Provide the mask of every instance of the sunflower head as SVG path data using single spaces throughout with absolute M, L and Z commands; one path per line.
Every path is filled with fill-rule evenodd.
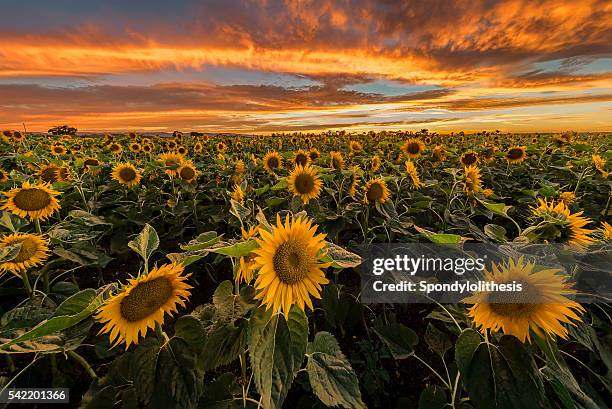
M 602 222 L 601 228 L 600 231 L 601 236 L 604 241 L 609 243 L 612 242 L 612 225 L 606 222 Z
M 374 155 L 371 160 L 371 165 L 370 170 L 373 172 L 375 172 L 379 170 L 381 166 L 381 160 L 380 156 L 376 155 Z
M 560 192 L 559 199 L 567 206 L 571 204 L 576 201 L 576 196 L 574 192 L 570 191 L 566 191 L 561 193 Z
M 380 178 L 375 178 L 367 182 L 364 188 L 364 197 L 363 202 L 366 204 L 373 204 L 378 203 L 382 204 L 386 202 L 389 198 L 389 190 L 384 180 Z
M 337 151 L 332 151 L 330 154 L 330 167 L 335 170 L 342 170 L 344 167 L 344 160 L 341 152 Z
M 420 140 L 415 138 L 411 138 L 405 142 L 401 148 L 405 155 L 407 155 L 410 159 L 414 159 L 420 157 L 423 153 L 425 149 L 425 144 Z
M 282 311 L 287 316 L 292 305 L 297 304 L 303 311 L 306 305 L 313 310 L 312 297 L 321 298 L 320 293 L 323 285 L 329 282 L 325 277 L 323 270 L 331 264 L 320 261 L 324 254 L 325 240 L 325 234 L 316 234 L 317 225 L 313 225 L 311 221 L 300 217 L 294 218 L 287 215 L 284 224 L 278 214 L 277 221 L 270 232 L 260 229 L 261 238 L 257 239 L 260 249 L 253 251 L 256 255 L 255 262 L 259 272 L 256 279 L 255 286 L 257 291 L 256 298 L 261 299 L 268 309 L 272 308 L 275 313 Z
M 496 150 L 497 150 L 495 146 L 491 145 L 485 145 L 481 150 L 479 156 L 487 163 L 492 161 L 495 157 Z
M 520 258 L 516 261 L 512 259 L 505 263 L 497 264 L 493 263 L 491 271 L 485 271 L 486 279 L 501 284 L 521 284 L 521 291 L 487 292 L 478 293 L 463 300 L 466 304 L 474 304 L 469 310 L 469 316 L 473 318 L 475 324 L 483 332 L 490 330 L 494 332 L 501 330 L 508 335 L 513 335 L 523 342 L 530 341 L 530 331 L 542 338 L 557 335 L 567 340 L 568 332 L 564 324 L 576 325 L 571 320 L 581 321 L 577 313 L 584 312 L 584 307 L 566 297 L 575 293 L 568 284 L 565 277 L 559 274 L 561 270 L 544 268 L 536 271 L 534 263 Z
M 436 145 L 432 150 L 432 154 L 434 158 L 438 161 L 445 161 L 447 157 L 447 154 L 445 148 L 441 145 Z
M 460 161 L 464 167 L 466 167 L 477 164 L 478 160 L 478 157 L 476 153 L 472 151 L 468 151 L 470 152 L 466 152 L 460 157 Z
M 125 186 L 129 188 L 132 188 L 136 186 L 140 183 L 142 176 L 138 169 L 135 168 L 132 164 L 126 163 L 122 163 L 115 165 L 112 171 L 111 177 L 120 184 Z
M 525 146 L 514 146 L 509 149 L 506 153 L 506 160 L 511 164 L 517 164 L 523 162 L 526 158 L 527 157 L 526 150 Z
M 145 336 L 149 328 L 153 329 L 157 324 L 162 325 L 166 313 L 170 315 L 176 312 L 179 305 L 183 307 L 190 294 L 189 289 L 193 288 L 185 282 L 189 276 L 183 274 L 184 266 L 173 263 L 157 267 L 148 273 L 133 279 L 128 280 L 128 284 L 117 294 L 107 300 L 98 310 L 95 319 L 104 324 L 99 333 L 110 333 L 110 340 L 114 347 L 124 341 L 127 349 L 132 343 L 138 344 L 139 336 Z
M 51 149 L 51 153 L 56 156 L 58 156 L 66 154 L 66 148 L 62 145 L 54 145 Z
M 123 147 L 118 143 L 112 143 L 109 145 L 109 149 L 113 154 L 118 155 L 123 151 Z
M 131 144 L 130 142 L 129 148 L 132 152 L 137 153 L 141 151 L 142 150 L 142 146 L 137 142 L 132 142 Z
M 413 189 L 420 189 L 423 185 L 423 184 L 420 180 L 420 178 L 417 170 L 415 165 L 414 164 L 411 160 L 407 160 L 405 163 L 406 173 L 407 171 L 408 176 L 411 180 Z
M 263 165 L 265 169 L 268 173 L 273 174 L 279 169 L 282 168 L 282 159 L 279 153 L 275 151 L 273 151 L 266 154 L 263 159 Z
M 194 182 L 197 178 L 199 174 L 198 170 L 196 168 L 191 161 L 186 161 L 177 169 L 178 176 L 182 181 L 189 184 Z
M 595 231 L 583 227 L 592 222 L 590 218 L 582 217 L 583 212 L 571 213 L 570 210 L 562 200 L 557 203 L 553 201 L 549 202 L 540 198 L 537 206 L 531 208 L 532 215 L 536 222 L 545 222 L 556 227 L 558 233 L 555 238 L 560 242 L 576 246 L 579 250 L 593 243 L 594 239 L 590 235 Z
M 322 184 L 317 172 L 313 167 L 309 165 L 305 166 L 297 165 L 288 177 L 287 181 L 289 189 L 294 196 L 298 196 L 305 205 L 312 199 L 315 199 L 319 197 Z
M 22 187 L 14 188 L 4 194 L 7 198 L 1 209 L 10 211 L 18 216 L 23 218 L 27 217 L 33 220 L 46 219 L 56 211 L 60 209 L 60 204 L 56 197 L 61 193 L 51 188 L 48 183 L 38 183 L 32 186 L 28 181 L 24 181 Z
M 298 166 L 298 165 L 303 167 L 309 165 L 311 160 L 309 154 L 305 151 L 301 149 L 295 153 L 294 158 L 294 165 Z
M 245 196 L 245 194 L 240 184 L 235 184 L 235 185 L 230 195 L 233 200 L 241 204 L 244 204 Z
M 349 142 L 349 148 L 350 152 L 354 153 L 358 153 L 362 151 L 363 149 L 363 147 L 361 143 L 357 141 L 353 140 Z
M 606 166 L 606 160 L 601 157 L 600 155 L 594 154 L 593 153 L 592 158 L 593 165 L 598 172 L 606 179 L 609 173 L 605 170 Z
M 160 162 L 166 167 L 165 173 L 169 175 L 174 177 L 178 175 L 178 169 L 184 160 L 183 156 L 177 153 L 173 153 L 162 153 L 159 157 Z
M 464 190 L 467 194 L 472 195 L 481 192 L 481 174 L 480 169 L 475 165 L 471 166 L 465 167 L 464 172 Z
M 58 181 L 58 177 L 59 167 L 54 164 L 49 164 L 41 167 L 38 172 L 38 175 L 41 181 L 51 184 Z
M 316 148 L 314 147 L 310 149 L 308 153 L 310 158 L 311 163 L 312 162 L 316 162 L 320 157 L 320 151 Z
M 26 270 L 31 267 L 42 265 L 49 255 L 48 240 L 40 235 L 25 233 L 14 233 L 0 238 L 0 250 L 11 246 L 20 245 L 19 251 L 15 258 L 9 261 L 0 263 L 0 272 L 8 271 L 14 273 L 18 273 Z
M 2 168 L 0 168 L 0 182 L 4 182 L 9 180 L 9 173 L 5 170 Z

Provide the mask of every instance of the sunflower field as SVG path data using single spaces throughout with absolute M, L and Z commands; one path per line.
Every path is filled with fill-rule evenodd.
M 612 134 L 539 134 L 395 132 L 247 135 L 172 134 L 45 135 L 6 130 L 0 140 L 0 390 L 17 387 L 69 388 L 71 408 L 419 408 L 602 408 L 612 401 L 611 309 L 608 298 L 584 305 L 570 298 L 575 291 L 558 272 L 521 259 L 493 265 L 486 273 L 499 278 L 517 277 L 530 284 L 547 303 L 495 305 L 478 294 L 460 304 L 369 304 L 361 301 L 360 248 L 373 243 L 433 243 L 460 246 L 464 243 L 562 243 L 584 249 L 610 242 Z

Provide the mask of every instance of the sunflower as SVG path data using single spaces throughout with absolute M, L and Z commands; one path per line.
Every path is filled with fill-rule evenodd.
M 351 184 L 349 190 L 349 195 L 354 198 L 357 194 L 357 190 L 360 182 L 360 175 L 361 171 L 360 166 L 356 165 L 352 167 L 351 180 Z
M 447 154 L 445 148 L 441 145 L 437 145 L 433 148 L 432 153 L 433 157 L 438 161 L 442 162 L 446 160 L 447 158 Z
M 353 140 L 349 142 L 349 148 L 350 152 L 354 153 L 358 153 L 362 151 L 363 149 L 362 145 L 360 142 Z
M 606 222 L 602 222 L 602 225 L 600 231 L 601 236 L 605 242 L 612 242 L 612 225 Z
M 203 149 L 203 147 L 202 143 L 198 142 L 194 145 L 194 151 L 198 153 L 201 153 Z
M 576 201 L 576 196 L 574 192 L 568 191 L 567 191 L 560 193 L 559 198 L 566 206 L 567 206 L 571 204 Z
M 4 182 L 8 180 L 9 178 L 9 173 L 5 170 L 0 167 L 0 182 Z
M 255 259 L 256 267 L 260 269 L 254 285 L 257 291 L 256 298 L 261 299 L 268 309 L 272 308 L 275 313 L 282 311 L 287 316 L 292 305 L 297 304 L 303 311 L 306 304 L 313 311 L 311 296 L 320 299 L 320 293 L 323 285 L 329 282 L 323 270 L 331 264 L 320 261 L 324 253 L 325 241 L 325 234 L 315 235 L 318 225 L 312 225 L 312 221 L 301 217 L 295 218 L 288 215 L 283 224 L 278 214 L 276 225 L 272 227 L 270 232 L 260 229 L 261 238 L 257 239 L 260 249 L 253 251 L 258 255 Z
M 19 251 L 15 258 L 9 261 L 0 263 L 0 272 L 9 271 L 9 272 L 18 273 L 32 267 L 42 265 L 49 255 L 48 240 L 41 235 L 25 233 L 14 233 L 0 238 L 0 250 L 14 245 L 21 244 Z
M 234 170 L 234 174 L 236 175 L 240 175 L 244 174 L 246 170 L 246 166 L 244 161 L 240 159 L 235 162 Z
M 316 148 L 314 147 L 309 150 L 308 154 L 312 163 L 316 162 L 320 157 L 320 151 Z
M 128 284 L 116 295 L 110 298 L 99 308 L 95 318 L 104 325 L 99 334 L 110 333 L 110 341 L 114 347 L 122 342 L 126 343 L 126 351 L 132 343 L 138 344 L 139 336 L 145 336 L 149 328 L 153 328 L 157 325 L 163 325 L 165 313 L 171 315 L 177 311 L 177 305 L 184 307 L 192 287 L 185 282 L 189 275 L 183 275 L 184 266 L 172 263 L 164 265 L 136 278 L 128 280 Z
M 410 159 L 414 159 L 421 156 L 425 149 L 425 144 L 421 141 L 419 139 L 411 138 L 404 143 L 401 149 Z
M 566 295 L 572 295 L 576 293 L 567 282 L 565 277 L 558 274 L 560 270 L 551 268 L 534 271 L 535 264 L 527 261 L 521 257 L 516 262 L 511 258 L 507 263 L 493 264 L 491 272 L 485 271 L 486 279 L 501 284 L 521 283 L 522 291 L 512 292 L 481 292 L 462 300 L 466 303 L 474 304 L 469 310 L 469 316 L 473 318 L 475 324 L 483 333 L 490 330 L 495 332 L 501 330 L 507 335 L 513 335 L 523 342 L 531 340 L 530 330 L 541 338 L 557 335 L 567 340 L 568 332 L 563 323 L 575 325 L 572 320 L 582 321 L 577 313 L 584 312 L 584 308 L 580 304 L 570 300 Z
M 475 164 L 471 166 L 465 167 L 464 172 L 464 191 L 471 195 L 481 192 L 481 174 L 480 169 Z
M 226 151 L 227 150 L 227 146 L 222 142 L 218 142 L 216 145 L 216 149 L 218 153 L 222 153 Z
M 67 152 L 64 146 L 62 145 L 56 145 L 51 148 L 51 153 L 56 156 L 64 155 Z
M 64 166 L 58 169 L 57 175 L 58 181 L 63 182 L 65 182 L 71 180 L 72 176 L 69 168 Z
M 418 174 L 418 172 L 414 164 L 411 160 L 407 160 L 405 163 L 406 172 L 411 180 L 413 188 L 418 189 L 422 187 L 423 185 Z
M 560 200 L 556 205 L 554 201 L 548 202 L 540 197 L 538 206 L 531 209 L 533 216 L 541 221 L 549 222 L 555 225 L 560 231 L 559 238 L 561 242 L 575 245 L 580 248 L 592 244 L 595 240 L 588 235 L 593 233 L 593 229 L 585 229 L 584 226 L 592 222 L 589 218 L 582 217 L 583 212 L 571 213 L 564 202 Z
M 128 135 L 129 138 L 132 139 L 136 139 L 137 135 L 135 132 L 129 132 Z
M 460 157 L 460 161 L 464 167 L 469 167 L 467 166 L 475 165 L 478 161 L 478 157 L 476 153 L 472 151 L 468 151 L 470 152 L 466 152 Z
M 337 151 L 333 151 L 331 152 L 330 153 L 330 167 L 335 170 L 342 170 L 344 166 L 344 160 L 341 152 Z
M 121 145 L 117 143 L 112 143 L 111 145 L 110 143 L 109 149 L 113 154 L 117 155 L 121 154 L 121 153 L 123 149 Z
M 294 158 L 294 165 L 307 166 L 311 162 L 309 154 L 305 151 L 301 149 L 300 149 L 295 153 Z
M 100 173 L 100 169 L 94 169 L 101 165 L 100 161 L 96 158 L 92 157 L 88 157 L 83 161 L 83 165 L 87 171 L 93 173 L 91 174 L 96 175 Z
M 525 146 L 514 146 L 509 149 L 506 153 L 506 158 L 509 164 L 516 164 L 520 163 L 524 161 L 527 155 L 525 150 Z
M 38 172 L 39 179 L 43 181 L 50 184 L 55 183 L 58 179 L 59 167 L 54 164 L 49 164 L 41 167 Z
M 303 166 L 297 165 L 288 177 L 287 181 L 289 190 L 293 193 L 294 196 L 299 196 L 303 203 L 307 204 L 311 199 L 315 199 L 319 197 L 322 184 L 317 172 L 311 165 Z
M 141 151 L 142 150 L 142 146 L 137 142 L 134 142 L 129 145 L 129 148 L 132 152 L 137 153 Z
M 381 166 L 381 160 L 380 156 L 376 155 L 374 155 L 371 159 L 371 163 L 370 170 L 373 172 L 375 172 L 379 170 Z
M 18 216 L 23 218 L 28 217 L 32 220 L 46 219 L 56 211 L 60 209 L 60 204 L 56 197 L 61 193 L 51 188 L 49 184 L 45 183 L 30 184 L 28 181 L 24 181 L 21 188 L 15 188 L 5 193 L 7 199 L 4 205 L 0 209 L 9 211 Z
M 3 141 L 8 142 L 12 137 L 12 131 L 10 130 L 4 130 L 0 132 L 0 137 Z
M 495 154 L 497 150 L 496 146 L 490 145 L 487 145 L 483 146 L 480 152 L 479 156 L 485 163 L 489 163 L 490 162 L 495 158 Z
M 364 188 L 364 197 L 363 202 L 366 204 L 373 204 L 378 203 L 382 204 L 386 202 L 389 198 L 389 191 L 384 180 L 380 178 L 375 178 L 367 182 Z
M 263 165 L 266 171 L 271 174 L 274 174 L 276 170 L 282 168 L 282 159 L 279 153 L 275 151 L 266 153 L 263 159 Z
M 189 184 L 195 181 L 199 174 L 199 173 L 191 161 L 186 161 L 181 164 L 177 171 L 179 178 L 184 182 Z
M 174 177 L 178 175 L 178 168 L 184 160 L 183 156 L 176 153 L 162 153 L 159 157 L 160 160 L 166 168 L 165 173 L 169 175 Z
M 146 153 L 151 153 L 153 150 L 153 146 L 150 144 L 146 144 L 142 145 L 142 151 Z
M 142 177 L 140 173 L 132 164 L 126 163 L 121 163 L 114 166 L 111 175 L 112 179 L 125 186 L 129 188 L 132 188 L 136 186 L 140 183 Z
M 606 160 L 601 157 L 600 155 L 595 155 L 595 153 L 592 157 L 593 165 L 598 172 L 605 178 L 607 178 L 609 173 L 605 170 L 606 164 Z
M 243 205 L 245 199 L 245 195 L 243 190 L 239 184 L 235 184 L 235 185 L 230 195 L 233 200 Z

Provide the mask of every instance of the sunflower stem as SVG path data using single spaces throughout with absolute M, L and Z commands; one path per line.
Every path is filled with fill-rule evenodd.
M 36 219 L 35 222 L 35 226 L 38 234 L 42 235 L 42 229 L 40 223 L 40 219 Z
M 155 326 L 155 331 L 157 336 L 159 340 L 165 342 L 167 337 L 165 335 L 160 324 L 161 323 L 156 323 Z
M 21 272 L 21 276 L 27 295 L 31 298 L 33 298 L 33 292 L 27 271 L 25 271 L 25 270 Z
M 79 354 L 74 351 L 68 351 L 67 354 L 78 363 L 79 363 L 92 379 L 98 379 L 97 375 L 91 366 L 85 358 Z

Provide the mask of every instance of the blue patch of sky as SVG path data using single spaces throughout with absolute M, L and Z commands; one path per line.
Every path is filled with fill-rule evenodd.
M 401 95 L 421 92 L 439 89 L 437 86 L 423 85 L 418 85 L 406 84 L 401 82 L 389 80 L 376 80 L 371 82 L 362 84 L 351 84 L 343 87 L 344 90 L 361 92 L 366 93 L 370 93 L 381 94 L 387 96 L 396 96 Z

